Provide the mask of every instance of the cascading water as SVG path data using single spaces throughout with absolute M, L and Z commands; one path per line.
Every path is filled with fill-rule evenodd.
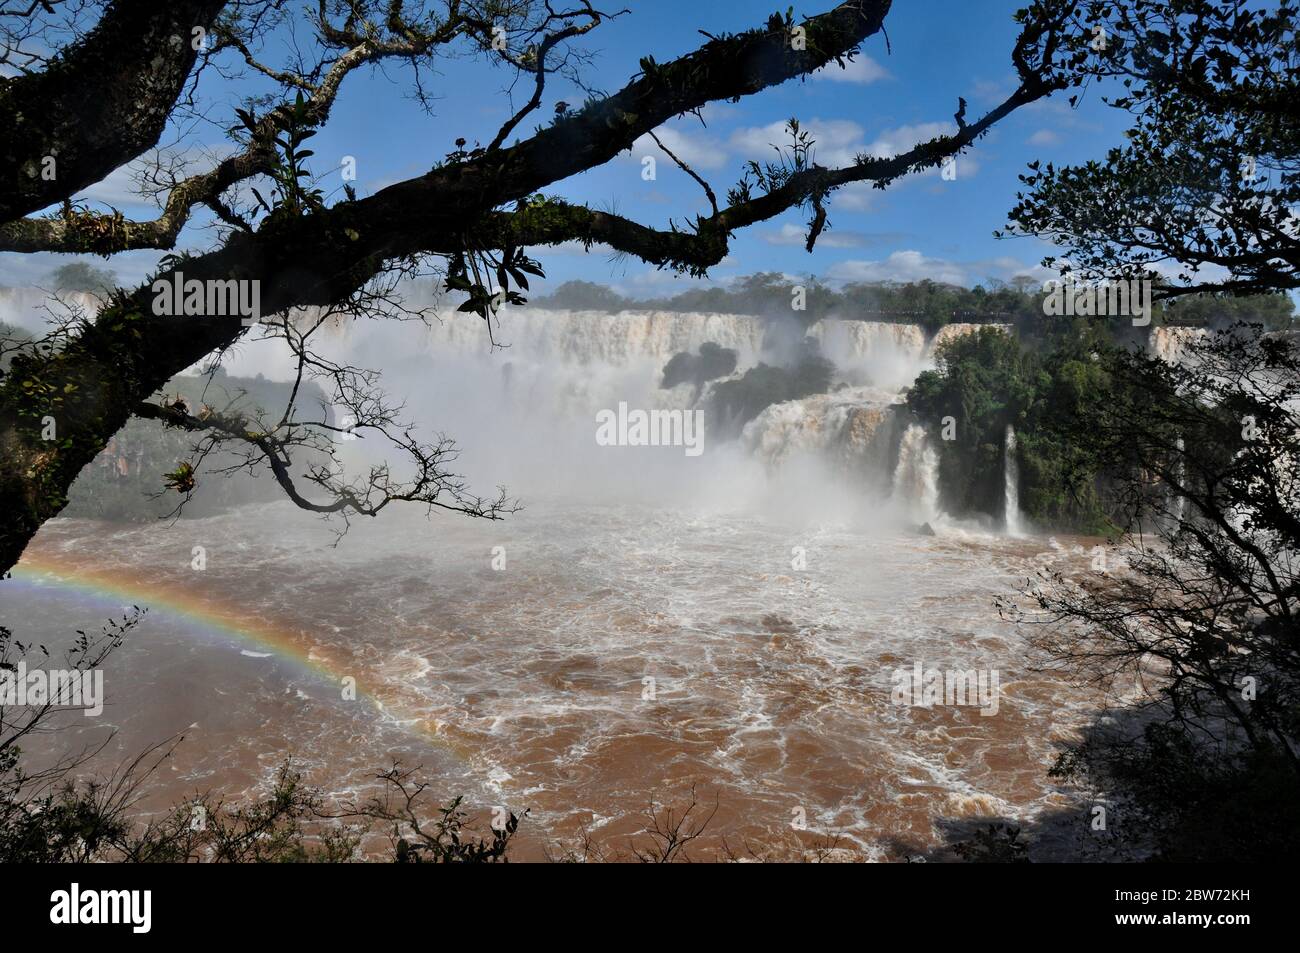
M 766 323 L 743 316 L 535 312 L 503 318 L 500 340 L 511 348 L 493 352 L 481 321 L 450 317 L 430 331 L 427 352 L 413 339 L 419 325 L 342 327 L 328 343 L 351 362 L 383 367 L 394 392 L 409 396 L 413 418 L 446 427 L 460 441 L 469 486 L 505 484 L 525 498 L 526 511 L 504 522 L 444 518 L 433 527 L 395 507 L 354 527 L 342 548 L 327 527 L 282 502 L 203 520 L 204 540 L 240 560 L 202 579 L 203 613 L 189 611 L 195 575 L 174 554 L 190 549 L 195 524 L 106 527 L 84 519 L 51 520 L 29 549 L 19 579 L 6 581 L 0 623 L 21 619 L 42 642 L 74 630 L 98 604 L 96 554 L 111 546 L 116 566 L 101 595 L 107 610 L 138 586 L 150 637 L 126 642 L 124 665 L 143 674 L 121 708 L 119 749 L 129 752 L 192 723 L 157 796 L 179 801 L 197 776 L 237 795 L 290 755 L 308 760 L 327 789 L 356 800 L 369 796 L 377 752 L 401 751 L 425 764 L 442 791 L 466 792 L 470 803 L 533 806 L 519 850 L 541 852 L 586 835 L 592 817 L 609 818 L 594 846 L 622 850 L 648 786 L 663 803 L 685 803 L 695 782 L 721 792 L 726 809 L 708 835 L 759 846 L 799 802 L 866 858 L 888 858 L 882 831 L 930 832 L 940 817 L 1034 816 L 1057 805 L 1041 766 L 1087 705 L 1064 681 L 1021 669 L 1018 637 L 988 606 L 1026 560 L 971 539 L 944 546 L 904 533 L 877 534 L 846 517 L 853 502 L 872 514 L 888 491 L 919 522 L 938 515 L 938 444 L 907 417 L 898 393 L 925 360 L 916 326 L 823 324 L 824 352 L 840 368 L 861 368 L 863 381 L 765 408 L 733 444 L 706 436 L 704 460 L 676 449 L 597 446 L 593 412 L 625 401 L 640 408 L 685 407 L 696 401 L 689 384 L 660 388 L 665 361 L 708 340 L 739 351 L 738 373 L 771 356 Z M 870 694 L 884 673 L 928 659 L 971 672 L 1003 658 L 1015 691 L 1015 717 L 961 717 L 961 731 L 946 731 L 929 713 Z M 650 717 L 628 697 L 648 673 L 673 684 L 673 718 Z M 333 672 L 355 672 L 374 704 L 339 704 Z M 484 585 L 496 549 L 510 553 L 509 585 Z M 812 575 L 783 568 L 791 545 L 807 545 Z M 188 692 L 193 684 L 228 685 L 242 701 L 232 708 L 221 692 Z M 826 480 L 804 457 L 838 464 Z M 310 579 L 296 564 L 312 553 Z M 368 440 L 345 447 L 360 459 Z
M 938 487 L 938 454 L 930 444 L 925 428 L 918 424 L 912 424 L 907 427 L 900 444 L 898 459 L 893 482 L 893 499 L 917 522 L 927 522 L 938 515 L 939 492 Z
M 1178 458 L 1176 466 L 1178 484 L 1183 485 L 1185 481 L 1186 464 L 1184 439 L 1180 435 L 1176 440 L 1176 449 Z M 1176 522 L 1181 524 L 1185 513 L 1186 497 L 1179 493 L 1174 493 L 1171 507 Z
M 478 316 L 447 313 L 426 328 L 405 322 L 367 327 L 361 335 L 351 321 L 326 322 L 315 343 L 325 354 L 344 363 L 382 367 L 392 389 L 415 396 L 426 420 L 450 421 L 470 478 L 505 479 L 526 453 L 504 451 L 526 447 L 563 459 L 593 451 L 593 414 L 624 402 L 639 408 L 681 410 L 703 407 L 700 387 L 660 388 L 663 367 L 676 354 L 697 351 L 706 341 L 737 352 L 736 377 L 760 363 L 785 366 L 810 337 L 836 368 L 836 380 L 831 390 L 769 405 L 745 426 L 736 444 L 743 455 L 762 464 L 768 474 L 816 461 L 847 487 L 904 501 L 910 517 L 921 523 L 937 516 L 936 453 L 919 427 L 900 438 L 902 393 L 933 361 L 935 347 L 979 329 L 977 324 L 954 324 L 929 339 L 919 324 L 827 318 L 808 326 L 730 313 L 651 311 L 617 312 L 506 308 L 491 337 Z M 290 355 L 269 341 L 245 347 L 224 364 L 230 375 L 287 380 L 296 372 Z M 36 289 L 0 288 L 0 319 L 33 330 L 41 325 L 48 296 Z M 612 483 L 609 460 L 632 461 L 631 454 L 598 456 L 602 483 Z M 95 302 L 87 295 L 68 303 L 94 311 Z M 304 309 L 303 322 L 319 319 L 320 309 Z M 710 451 L 722 445 L 709 433 Z M 528 474 L 529 486 L 540 485 L 536 474 Z M 362 447 L 346 448 L 360 460 Z M 410 307 L 428 304 L 414 295 Z
M 1148 340 L 1148 350 L 1151 355 L 1168 363 L 1185 363 L 1191 358 L 1190 350 L 1205 339 L 1209 333 L 1206 329 L 1195 327 L 1157 326 L 1150 329 Z
M 1007 424 L 1004 448 L 1005 519 L 1005 529 L 1008 536 L 1020 536 L 1019 487 L 1019 479 L 1016 436 L 1013 425 Z
M 933 358 L 936 352 L 941 346 L 966 335 L 978 333 L 984 329 L 992 329 L 1007 334 L 1014 334 L 1013 325 L 1000 323 L 990 323 L 980 324 L 961 322 L 955 322 L 939 328 L 929 343 L 926 356 Z

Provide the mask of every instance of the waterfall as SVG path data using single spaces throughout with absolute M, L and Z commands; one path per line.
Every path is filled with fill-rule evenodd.
M 893 477 L 893 496 L 917 522 L 928 522 L 938 514 L 939 493 L 938 488 L 938 454 L 930 444 L 924 427 L 918 424 L 910 424 L 904 433 L 899 449 L 898 460 Z
M 807 334 L 822 343 L 824 352 L 847 364 L 882 356 L 904 360 L 917 365 L 923 360 L 925 351 L 925 333 L 919 325 L 883 322 L 835 319 L 828 318 L 814 323 L 808 330 Z
M 1016 435 L 1012 425 L 1007 424 L 1004 449 L 1005 516 L 1005 525 L 1007 536 L 1020 536 L 1019 482 Z
M 1148 350 L 1151 355 L 1169 363 L 1189 363 L 1191 356 L 1190 349 L 1207 338 L 1209 333 L 1205 328 L 1170 326 L 1155 326 L 1150 329 L 1148 340 Z
M 939 347 L 963 336 L 979 333 L 983 328 L 992 328 L 1009 335 L 1014 335 L 1013 325 L 1003 323 L 994 323 L 980 324 L 960 322 L 955 322 L 940 327 L 930 341 L 927 350 L 927 356 L 930 360 L 934 359 L 935 353 Z
M 896 436 L 897 409 L 893 402 L 893 395 L 867 387 L 841 389 L 831 394 L 816 395 L 768 406 L 742 429 L 739 442 L 749 455 L 775 470 L 800 457 L 816 457 L 856 484 L 870 486 L 883 494 L 889 492 L 894 471 L 892 449 Z
M 706 342 L 737 351 L 736 378 L 761 362 L 786 367 L 812 337 L 837 370 L 830 391 L 771 404 L 745 425 L 739 439 L 740 449 L 772 471 L 812 457 L 851 486 L 894 497 L 918 524 L 938 516 L 937 449 L 901 406 L 904 390 L 932 363 L 934 346 L 980 329 L 974 324 L 946 325 L 930 341 L 920 324 L 825 317 L 810 325 L 752 315 L 651 310 L 604 311 L 505 307 L 490 331 L 480 316 L 448 310 L 444 301 L 437 319 L 424 326 L 414 322 L 357 323 L 346 317 L 324 321 L 315 341 L 329 357 L 344 363 L 383 368 L 393 385 L 406 392 L 439 396 L 461 425 L 456 436 L 492 432 L 507 415 L 523 429 L 518 439 L 557 440 L 576 434 L 589 443 L 588 423 L 596 412 L 624 402 L 647 409 L 693 409 L 705 406 L 702 386 L 659 387 L 664 366 L 676 353 L 695 352 Z M 271 341 L 233 351 L 224 367 L 231 376 L 263 375 L 272 380 L 291 380 L 297 369 L 288 350 Z M 0 288 L 0 320 L 35 331 L 45 325 L 50 296 L 37 288 Z M 304 326 L 318 322 L 328 309 L 296 308 L 293 317 Z M 412 288 L 405 302 L 410 309 L 433 306 L 427 294 Z M 65 296 L 72 305 L 94 312 L 98 299 L 79 293 Z
M 1185 485 L 1186 478 L 1186 464 L 1184 438 L 1180 435 L 1176 440 L 1176 449 L 1178 457 L 1176 468 L 1178 484 Z M 1176 523 L 1181 524 L 1183 520 L 1186 506 L 1186 497 L 1180 493 L 1174 496 L 1172 509 Z
M 756 364 L 765 344 L 768 324 L 758 317 L 727 314 L 650 311 L 639 312 L 555 311 L 514 307 L 503 309 L 495 335 L 498 344 L 508 345 L 515 360 L 527 364 L 629 367 L 645 362 L 661 365 L 678 352 L 694 351 L 706 341 L 737 351 L 742 365 Z M 429 325 L 427 347 L 432 355 L 492 355 L 492 347 L 482 320 L 476 316 L 450 313 Z

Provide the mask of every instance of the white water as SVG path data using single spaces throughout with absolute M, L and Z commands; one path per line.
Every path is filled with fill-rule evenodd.
M 1061 802 L 1048 773 L 1059 739 L 1089 717 L 1090 703 L 1052 675 L 1036 670 L 1024 641 L 990 606 L 1044 559 L 1066 571 L 1087 567 L 1087 551 L 974 534 L 925 537 L 834 522 L 801 520 L 761 504 L 647 506 L 629 497 L 615 505 L 531 496 L 529 508 L 501 523 L 387 511 L 375 521 L 360 521 L 337 548 L 328 527 L 284 502 L 210 518 L 121 528 L 76 519 L 51 521 L 31 553 L 62 565 L 98 566 L 111 553 L 116 583 L 151 611 L 106 670 L 107 713 L 118 734 L 97 767 L 107 771 L 149 744 L 184 730 L 186 740 L 160 775 L 160 807 L 200 788 L 238 797 L 290 757 L 330 792 L 361 791 L 392 756 L 419 770 L 439 801 L 462 793 L 478 818 L 497 804 L 531 812 L 521 829 L 525 842 L 572 841 L 586 828 L 602 844 L 625 850 L 649 801 L 683 807 L 692 791 L 722 806 L 704 841 L 788 847 L 790 856 L 830 835 L 860 858 L 896 854 L 893 842 L 934 843 L 934 819 L 1002 816 L 1026 819 Z M 4 583 L 0 621 L 53 646 L 128 598 L 114 591 L 102 599 L 27 571 Z M 916 661 L 943 669 L 997 669 L 1004 691 L 996 717 L 946 706 L 900 706 L 891 701 L 891 673 Z M 152 597 L 176 591 L 226 613 L 230 624 L 214 629 Z M 337 678 L 345 674 L 381 705 L 341 701 Z M 278 634 L 273 642 L 240 639 L 238 619 Z M 208 569 L 195 574 L 188 561 L 196 540 L 208 548 Z M 34 744 L 80 745 L 96 737 L 53 734 Z M 791 809 L 806 808 L 808 831 L 790 831 Z M 807 552 L 803 569 L 792 568 L 792 546 Z M 492 565 L 495 546 L 508 560 L 499 572 Z M 314 672 L 293 662 L 304 655 L 318 663 Z
M 1188 359 L 1190 347 L 1206 338 L 1209 332 L 1205 328 L 1172 326 L 1156 326 L 1151 329 L 1148 339 L 1148 350 L 1151 355 L 1169 363 L 1178 363 Z
M 346 323 L 328 344 L 357 364 L 384 368 L 387 389 L 407 399 L 409 416 L 456 437 L 465 450 L 455 465 L 480 491 L 505 482 L 527 507 L 499 524 L 391 507 L 377 520 L 360 520 L 336 549 L 329 528 L 285 503 L 159 526 L 107 527 L 84 520 L 53 520 L 34 544 L 36 554 L 93 567 L 108 557 L 139 600 L 178 589 L 280 638 L 252 645 L 157 605 L 107 681 L 120 755 L 185 729 L 164 803 L 202 786 L 229 793 L 257 784 L 288 755 L 306 763 L 310 780 L 336 792 L 355 790 L 393 755 L 422 768 L 440 799 L 467 793 L 471 810 L 532 808 L 523 835 L 539 840 L 591 830 L 600 841 L 621 848 L 645 826 L 638 814 L 650 800 L 682 806 L 693 789 L 722 806 L 709 834 L 765 847 L 791 837 L 795 847 L 832 835 L 865 857 L 884 855 L 896 840 L 932 844 L 935 818 L 1028 817 L 1052 806 L 1058 790 L 1046 775 L 1058 739 L 1088 716 L 1090 708 L 1053 678 L 1031 671 L 1024 641 L 989 608 L 1040 558 L 1082 561 L 1082 555 L 970 531 L 926 539 L 897 528 L 938 516 L 937 448 L 898 405 L 899 393 L 934 357 L 918 326 L 826 320 L 810 330 L 839 369 L 834 392 L 770 406 L 731 442 L 706 434 L 703 456 L 689 459 L 676 447 L 597 447 L 593 412 L 618 405 L 690 408 L 692 387 L 659 388 L 660 373 L 671 355 L 711 340 L 740 352 L 739 373 L 759 362 L 782 363 L 802 342 L 801 326 L 731 315 L 507 311 L 493 351 L 481 321 L 459 314 L 431 328 Z M 995 718 L 964 709 L 898 706 L 891 701 L 891 673 L 916 661 L 945 668 L 1000 670 L 1005 693 Z M 29 574 L 13 615 L 47 642 L 106 611 L 104 604 Z M 294 653 L 315 660 L 326 673 L 352 675 L 382 707 L 340 703 L 336 683 L 292 664 Z M 229 371 L 275 367 L 276 355 L 250 342 Z M 793 806 L 808 810 L 807 836 L 789 832 Z M 204 574 L 188 569 L 196 542 L 209 551 Z M 371 451 L 361 439 L 344 448 L 362 465 Z
M 934 362 L 934 345 L 917 325 L 843 320 L 822 320 L 805 329 L 794 321 L 712 313 L 548 311 L 507 308 L 494 335 L 499 348 L 492 349 L 482 321 L 467 315 L 450 316 L 424 331 L 421 349 L 395 371 L 392 355 L 403 350 L 357 325 L 348 333 L 351 360 L 386 367 L 395 393 L 412 386 L 423 398 L 418 418 L 436 421 L 466 447 L 463 469 L 491 481 L 568 492 L 580 489 L 600 496 L 614 483 L 666 499 L 769 494 L 781 479 L 803 484 L 802 498 L 823 501 L 832 511 L 869 506 L 914 520 L 915 514 L 937 512 L 937 502 L 911 493 L 933 493 L 924 479 L 894 487 L 902 435 L 909 421 L 901 406 L 902 390 Z M 672 452 L 653 454 L 608 452 L 593 445 L 591 422 L 596 412 L 626 401 L 630 407 L 681 409 L 705 406 L 706 392 L 686 383 L 666 391 L 658 386 L 663 367 L 672 356 L 710 341 L 738 352 L 736 378 L 759 363 L 787 365 L 802 352 L 805 337 L 813 340 L 837 369 L 831 392 L 771 405 L 744 426 L 736 442 L 706 433 L 705 454 L 714 462 L 703 468 Z M 946 328 L 937 342 L 974 330 L 975 325 Z M 526 473 L 519 473 L 519 461 L 530 461 Z
M 918 424 L 911 424 L 905 431 L 899 448 L 898 461 L 894 474 L 893 487 L 893 497 L 906 507 L 913 520 L 918 523 L 929 522 L 939 515 L 938 453 L 931 445 L 925 428 Z
M 1021 521 L 1019 505 L 1019 472 L 1018 468 L 1016 436 L 1013 425 L 1007 424 L 1004 447 L 1005 518 L 1005 529 L 1008 536 L 1021 536 Z
M 983 328 L 992 328 L 1007 334 L 1013 334 L 1013 325 L 1005 324 L 979 324 L 956 322 L 941 327 L 930 342 L 930 352 L 932 353 L 942 345 L 962 336 L 976 332 Z
M 1178 483 L 1181 485 L 1185 484 L 1186 476 L 1186 459 L 1184 453 L 1184 438 L 1180 435 L 1176 440 L 1176 449 L 1178 456 L 1176 470 Z M 1175 522 L 1181 524 L 1185 515 L 1186 499 L 1184 495 L 1170 493 L 1174 497 L 1173 506 Z
M 477 485 L 529 486 L 541 491 L 605 491 L 612 484 L 631 485 L 662 496 L 707 493 L 715 475 L 719 493 L 758 492 L 782 470 L 855 494 L 889 500 L 909 519 L 938 512 L 933 477 L 922 478 L 925 467 L 899 456 L 914 453 L 903 433 L 911 422 L 901 410 L 901 391 L 933 363 L 937 346 L 980 327 L 968 324 L 949 325 L 928 341 L 920 325 L 827 318 L 805 329 L 798 321 L 719 313 L 552 311 L 507 307 L 491 332 L 477 316 L 453 312 L 428 324 L 344 320 L 321 331 L 318 347 L 332 358 L 385 370 L 384 388 L 407 401 L 408 417 L 455 439 L 464 450 L 457 468 Z M 595 453 L 593 415 L 622 403 L 646 409 L 700 408 L 707 393 L 688 384 L 665 390 L 658 386 L 663 367 L 673 355 L 711 342 L 738 352 L 737 377 L 760 362 L 788 365 L 802 350 L 807 337 L 837 366 L 833 392 L 772 405 L 747 424 L 735 444 L 707 434 L 705 452 L 716 460 L 708 475 L 672 454 Z M 257 341 L 255 333 L 235 348 L 226 365 L 232 375 L 290 379 L 293 364 L 280 341 Z M 48 296 L 35 289 L 0 288 L 0 318 L 34 331 L 47 320 Z M 377 462 L 385 452 L 373 442 L 357 441 L 344 448 L 359 468 Z M 73 304 L 93 308 L 93 298 L 73 294 Z
M 745 426 L 741 435 L 741 444 L 750 455 L 771 467 L 777 467 L 800 455 L 819 456 L 839 472 L 852 472 L 873 482 L 875 471 L 887 473 L 883 468 L 889 461 L 897 395 L 868 385 L 771 405 Z
M 75 312 L 91 318 L 102 305 L 100 297 L 84 292 L 60 292 L 56 295 L 49 291 L 32 287 L 0 287 L 0 321 L 31 331 L 46 329 L 52 320 L 61 320 Z
M 503 311 L 499 327 L 494 328 L 493 339 L 505 349 L 496 351 L 498 360 L 520 359 L 528 361 L 624 367 L 648 358 L 661 364 L 680 351 L 694 351 L 707 340 L 738 351 L 742 365 L 753 365 L 761 351 L 772 346 L 772 332 L 767 322 L 751 316 L 712 313 L 640 312 L 550 311 L 513 307 Z M 481 318 L 457 313 L 430 324 L 424 345 L 432 354 L 491 355 L 492 346 Z

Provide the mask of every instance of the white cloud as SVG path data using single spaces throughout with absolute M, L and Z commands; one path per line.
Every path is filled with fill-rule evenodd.
M 861 233 L 850 231 L 838 231 L 831 227 L 822 233 L 817 242 L 817 248 L 840 248 L 859 247 L 866 243 L 865 238 Z M 792 223 L 784 223 L 778 231 L 765 233 L 762 238 L 770 244 L 782 246 L 804 246 L 807 238 L 807 229 Z
M 863 151 L 876 158 L 889 158 L 905 152 L 920 144 L 942 136 L 954 134 L 957 130 L 953 122 L 930 122 L 915 124 L 909 124 L 882 131 Z M 968 152 L 956 158 L 958 174 L 964 177 L 975 175 L 980 166 L 977 160 Z M 934 175 L 939 173 L 939 169 L 935 167 L 923 171 L 920 175 Z
M 857 154 L 862 151 L 863 127 L 854 121 L 813 119 L 801 124 L 801 128 L 809 133 L 814 141 L 814 160 L 827 167 L 837 167 L 852 164 Z M 730 137 L 730 145 L 746 159 L 766 161 L 774 157 L 773 146 L 784 147 L 792 140 L 783 120 L 760 127 L 749 127 L 735 130 Z
M 1048 129 L 1040 129 L 1034 133 L 1028 138 L 1027 143 L 1032 146 L 1054 146 L 1058 144 L 1062 141 L 1062 137 L 1055 131 Z
M 660 269 L 647 269 L 633 274 L 624 282 L 615 283 L 611 285 L 617 292 L 629 297 L 638 298 L 667 296 L 695 288 L 705 288 L 725 285 L 725 281 L 721 281 L 711 277 L 698 278 L 682 275 L 670 270 Z
M 889 281 L 906 282 L 926 279 L 963 286 L 969 286 L 991 278 L 1007 280 L 1018 275 L 1028 275 L 1040 281 L 1054 274 L 1038 265 L 1028 265 L 1017 259 L 1005 257 L 968 262 L 958 262 L 946 259 L 929 257 L 916 250 L 900 250 L 892 253 L 884 260 L 850 260 L 838 263 L 826 270 L 827 277 L 833 280 L 848 282 L 868 282 Z
M 1154 262 L 1146 267 L 1173 285 L 1184 284 L 1182 276 L 1185 274 L 1191 278 L 1193 282 L 1220 282 L 1229 280 L 1233 273 L 1226 267 L 1212 263 L 1199 265 L 1170 262 Z
M 139 187 L 136 182 L 136 173 L 134 168 L 128 165 L 117 168 L 104 179 L 78 193 L 78 198 L 118 208 L 134 206 L 156 207 L 156 203 L 150 199 L 139 194 Z
M 1008 256 L 1003 256 L 973 263 L 968 267 L 972 273 L 977 273 L 977 280 L 990 277 L 1006 280 L 1020 276 L 1028 276 L 1041 283 L 1051 278 L 1058 277 L 1054 270 L 1043 267 L 1039 261 L 1028 264 L 1021 260 Z
M 883 131 L 868 146 L 866 151 L 871 155 L 879 157 L 887 157 L 904 152 L 919 144 L 955 132 L 954 124 L 949 122 L 927 122 L 929 123 L 910 124 Z
M 890 78 L 889 72 L 870 56 L 861 53 L 852 61 L 847 63 L 842 67 L 833 61 L 811 75 L 814 79 L 857 84 L 869 84 L 882 79 Z
M 784 223 L 777 232 L 771 232 L 763 234 L 763 239 L 770 244 L 786 246 L 798 245 L 803 243 L 805 239 L 805 231 L 792 223 Z
M 727 160 L 727 148 L 711 135 L 695 133 L 669 127 L 663 127 L 655 131 L 661 142 L 684 162 L 695 170 L 721 168 Z M 655 156 L 657 164 L 661 161 L 673 164 L 648 134 L 640 137 L 633 143 L 631 156 L 638 163 L 647 155 Z
M 952 123 L 942 122 L 928 122 L 930 123 L 910 124 L 883 131 L 864 149 L 869 155 L 880 158 L 887 158 L 906 151 L 916 145 L 955 131 Z
M 712 101 L 699 108 L 699 116 L 705 124 L 724 121 L 730 118 L 734 118 L 741 111 L 738 105 L 726 102 Z
M 1000 103 L 1011 95 L 1017 85 L 1016 79 L 1011 74 L 996 80 L 980 79 L 975 81 L 971 87 L 971 96 L 972 100 L 989 104 Z
M 942 259 L 930 258 L 915 250 L 901 250 L 891 253 L 884 261 L 851 260 L 835 264 L 827 270 L 827 276 L 834 280 L 862 282 L 891 281 L 905 282 L 927 279 L 955 284 L 965 284 L 967 277 L 965 269 L 958 264 Z
M 833 193 L 831 201 L 831 206 L 833 210 L 857 212 L 866 212 L 874 209 L 877 200 L 881 194 L 881 190 L 875 189 L 871 183 L 861 181 L 847 184 Z
M 931 122 L 905 125 L 881 131 L 874 140 L 866 143 L 864 127 L 851 120 L 831 120 L 813 119 L 801 125 L 814 139 L 814 161 L 828 167 L 843 167 L 853 164 L 858 156 L 863 154 L 877 158 L 889 158 L 904 152 L 919 144 L 957 131 L 953 122 Z M 765 126 L 737 129 L 731 136 L 729 144 L 747 158 L 762 160 L 773 156 L 773 145 L 783 146 L 791 141 L 784 122 L 775 122 Z M 980 166 L 968 153 L 958 159 L 960 174 L 965 177 L 975 174 Z M 938 168 L 933 168 L 921 174 L 938 174 Z
M 171 170 L 176 177 L 180 178 L 213 168 L 223 159 L 235 152 L 234 144 L 221 144 L 214 146 L 191 146 L 154 150 L 119 167 L 102 180 L 77 193 L 77 198 L 119 208 L 160 208 L 160 203 L 150 196 L 142 193 L 141 182 L 152 183 L 157 169 Z
M 1039 120 L 1049 123 L 1060 130 L 1070 130 L 1080 132 L 1096 132 L 1102 129 L 1101 124 L 1081 118 L 1078 107 L 1069 105 L 1068 101 L 1055 97 L 1050 97 L 1033 101 L 1022 107 L 1025 116 L 1038 116 Z

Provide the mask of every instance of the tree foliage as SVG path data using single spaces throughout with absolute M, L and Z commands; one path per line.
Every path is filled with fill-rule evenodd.
M 939 346 L 936 370 L 921 373 L 908 391 L 907 404 L 937 435 L 950 428 L 951 438 L 940 440 L 940 488 L 942 505 L 953 514 L 987 513 L 1002 518 L 1005 503 L 1004 482 L 1005 438 L 1008 425 L 1016 429 L 1021 510 L 1040 525 L 1094 532 L 1106 530 L 1109 514 L 1101 495 L 1104 474 L 1092 458 L 1088 441 L 1073 432 L 1063 432 L 1060 425 L 1074 420 L 1081 408 L 1113 400 L 1110 377 L 1101 355 L 1115 348 L 1104 334 L 1081 321 L 1044 347 L 1030 347 L 995 327 L 953 339 Z
M 714 385 L 709 394 L 710 408 L 722 432 L 735 435 L 768 406 L 828 392 L 834 373 L 834 364 L 818 353 L 807 352 L 789 368 L 761 363 L 749 369 L 739 378 L 722 381 Z
M 116 277 L 112 271 L 97 268 L 85 261 L 75 261 L 60 266 L 51 274 L 51 281 L 54 289 L 58 291 L 75 291 L 96 293 L 102 295 L 108 295 L 116 286 Z
M 1220 332 L 1193 346 L 1190 362 L 1175 365 L 1119 350 L 1110 357 L 1110 399 L 1079 404 L 1073 424 L 1062 420 L 1057 428 L 1089 446 L 1089 466 L 1106 470 L 1124 531 L 1083 574 L 1046 571 L 1003 609 L 1029 627 L 1034 641 L 1063 673 L 1112 692 L 1122 715 L 1098 724 L 1080 744 L 1067 747 L 1055 772 L 1110 797 L 1126 823 L 1116 849 L 1174 860 L 1243 859 L 1300 844 L 1300 671 L 1300 353 L 1292 341 L 1245 326 Z M 1072 470 L 1066 478 L 1087 481 L 1092 473 Z
M 1166 297 L 1207 290 L 1255 293 L 1299 288 L 1300 240 L 1293 213 L 1300 199 L 1300 124 L 1294 104 L 1300 95 L 1300 13 L 1291 1 L 1256 6 L 1232 0 L 1200 0 L 1097 2 L 1080 3 L 1066 33 L 1075 52 L 1074 75 L 1120 89 L 1105 100 L 1131 117 L 1125 145 L 1108 150 L 1104 159 L 1073 166 L 1034 163 L 1021 179 L 1025 186 L 1009 216 L 1011 232 L 1036 235 L 1056 244 L 1063 253 L 1044 262 L 1066 271 L 1104 278 L 1162 276 Z

